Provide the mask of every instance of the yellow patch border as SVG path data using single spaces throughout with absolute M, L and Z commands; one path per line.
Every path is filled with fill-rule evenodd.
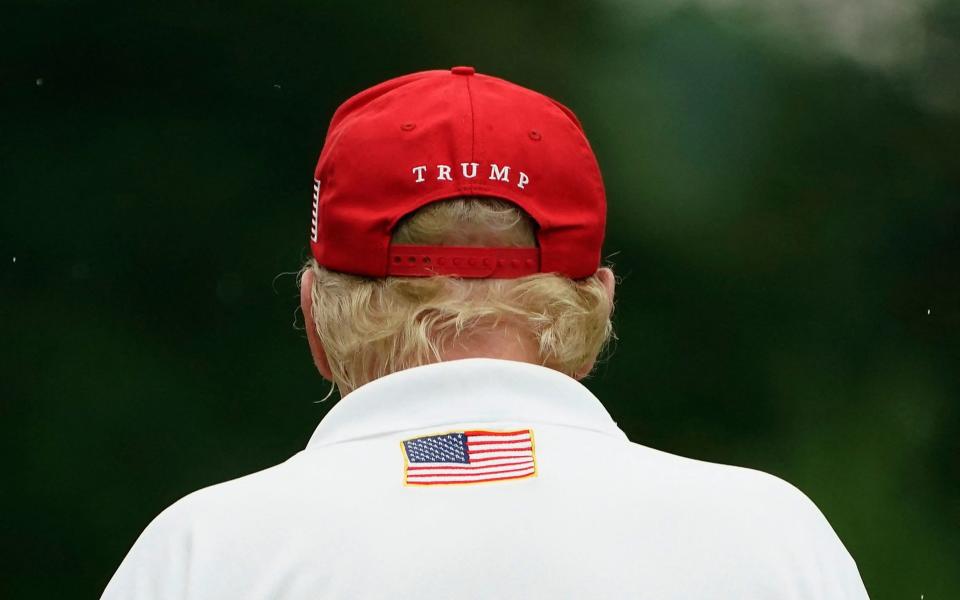
M 483 480 L 464 482 L 435 483 L 431 484 L 423 483 L 407 483 L 409 460 L 404 443 L 408 439 L 399 441 L 404 462 L 404 467 L 402 475 L 402 482 L 405 487 L 419 487 L 417 488 L 444 486 L 442 487 L 455 486 L 474 485 L 488 483 L 507 483 L 513 481 L 522 481 L 526 479 L 536 477 L 538 473 L 538 463 L 536 453 L 536 445 L 534 431 L 531 427 L 524 428 L 530 432 L 531 446 L 531 450 L 533 461 L 533 472 L 527 475 L 507 479 L 489 480 Z M 441 432 L 418 435 L 413 439 L 457 433 L 463 433 L 465 429 L 458 429 Z M 483 429 L 478 428 L 476 430 L 494 433 L 505 433 L 511 431 L 516 431 L 516 427 L 503 430 Z

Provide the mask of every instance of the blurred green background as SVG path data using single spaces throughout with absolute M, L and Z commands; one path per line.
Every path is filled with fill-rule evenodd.
M 329 389 L 311 367 L 297 306 L 294 272 L 305 258 L 313 169 L 332 110 L 351 93 L 404 72 L 466 64 L 552 95 L 578 112 L 597 154 L 608 185 L 609 231 L 605 252 L 622 277 L 616 319 L 620 341 L 589 383 L 633 441 L 678 454 L 769 471 L 797 485 L 819 505 L 857 561 L 872 598 L 960 598 L 960 126 L 960 5 L 937 1 L 710 0 L 427 3 L 355 2 L 123 3 L 125 2 L 3 2 L 0 37 L 0 412 L 3 452 L 1 597 L 6 598 L 96 598 L 141 530 L 159 511 L 190 491 L 275 464 L 301 449 L 333 401 L 314 403 Z

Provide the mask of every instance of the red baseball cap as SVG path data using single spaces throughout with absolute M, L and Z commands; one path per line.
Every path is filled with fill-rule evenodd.
M 476 73 L 472 67 L 461 66 L 448 70 L 425 71 L 394 78 L 355 95 L 340 106 L 333 116 L 315 171 L 310 249 L 319 264 L 331 270 L 370 277 L 447 275 L 470 278 L 514 278 L 541 272 L 555 272 L 577 280 L 591 275 L 599 268 L 606 209 L 604 186 L 596 159 L 575 114 L 556 100 L 504 80 Z M 402 218 L 429 203 L 459 197 L 490 197 L 514 203 L 536 222 L 538 248 L 511 248 L 391 245 L 391 232 Z

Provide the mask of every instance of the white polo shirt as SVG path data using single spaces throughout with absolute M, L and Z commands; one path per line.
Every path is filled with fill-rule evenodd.
M 103 599 L 196 599 L 447 598 L 866 599 L 856 565 L 820 511 L 804 494 L 780 479 L 758 471 L 683 458 L 630 442 L 594 395 L 574 379 L 542 366 L 492 359 L 464 359 L 410 369 L 378 379 L 343 398 L 323 419 L 305 450 L 275 467 L 191 493 L 161 513 L 143 532 L 106 588 Z

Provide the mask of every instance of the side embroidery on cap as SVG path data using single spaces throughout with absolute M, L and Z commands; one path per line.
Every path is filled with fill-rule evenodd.
M 311 242 L 317 243 L 318 227 L 318 210 L 320 190 L 320 179 L 314 179 L 312 201 L 311 232 Z
M 469 484 L 529 478 L 537 475 L 533 430 L 529 429 L 504 431 L 473 430 L 447 432 L 413 438 L 400 442 L 404 460 L 404 484 L 415 486 Z

